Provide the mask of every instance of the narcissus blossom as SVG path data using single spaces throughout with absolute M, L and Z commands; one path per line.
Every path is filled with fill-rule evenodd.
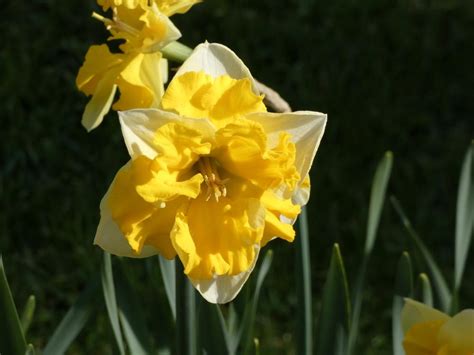
M 406 299 L 405 305 L 402 311 L 402 324 L 405 335 L 403 345 L 407 355 L 470 355 L 474 354 L 474 309 L 468 309 L 464 310 L 452 317 L 439 311 L 414 300 Z
M 141 109 L 119 112 L 122 131 L 131 159 L 117 174 L 101 203 L 101 219 L 94 242 L 110 253 L 132 257 L 145 257 L 159 253 L 169 259 L 178 256 L 184 267 L 184 271 L 198 291 L 211 303 L 226 303 L 236 296 L 254 268 L 260 249 L 271 240 L 278 237 L 291 242 L 296 236 L 292 225 L 309 196 L 309 182 L 308 173 L 323 134 L 327 115 L 308 111 L 280 114 L 268 113 L 248 69 L 232 51 L 222 45 L 206 43 L 198 46 L 173 79 L 163 97 L 161 109 Z
M 85 109 L 82 120 L 82 125 L 89 131 L 97 127 L 111 107 L 115 110 L 124 110 L 138 108 L 158 107 L 164 91 L 163 85 L 167 80 L 167 62 L 162 57 L 160 50 L 168 44 L 180 38 L 181 34 L 168 17 L 178 11 L 183 11 L 193 5 L 197 1 L 157 1 L 153 2 L 134 0 L 98 1 L 106 9 L 111 8 L 113 16 L 109 19 L 94 12 L 93 17 L 103 22 L 111 34 L 110 40 L 119 40 L 124 42 L 118 46 L 123 53 L 111 53 L 106 45 L 92 45 L 86 55 L 86 59 L 77 76 L 76 83 L 79 89 L 87 95 L 92 97 Z M 121 98 L 112 106 L 118 88 Z

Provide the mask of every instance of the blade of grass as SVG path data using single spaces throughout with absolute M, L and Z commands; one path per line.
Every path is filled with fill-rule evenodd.
M 142 304 L 140 303 L 128 276 L 126 270 L 126 266 L 124 262 L 120 262 L 120 267 L 116 273 L 116 289 L 118 314 L 123 331 L 123 334 L 130 354 L 137 355 L 143 355 L 152 354 L 152 348 L 147 328 Z
M 122 332 L 120 327 L 119 318 L 115 288 L 113 274 L 111 258 L 110 254 L 104 251 L 103 256 L 103 261 L 101 277 L 102 281 L 102 285 L 103 293 L 109 318 L 115 338 L 120 354 L 125 355 L 125 345 L 124 347 Z
M 348 334 L 350 323 L 350 303 L 349 290 L 343 261 L 338 244 L 334 244 L 332 255 L 326 281 L 323 290 L 321 310 L 318 323 L 318 330 L 316 340 L 316 354 L 323 355 L 337 353 L 341 346 L 341 342 L 345 343 L 348 339 L 344 339 L 340 336 L 335 336 L 343 330 Z
M 420 296 L 418 299 L 423 303 L 431 307 L 433 306 L 433 298 L 431 285 L 430 281 L 428 277 L 425 273 L 421 273 L 418 278 L 419 282 L 419 290 Z
M 246 306 L 239 330 L 239 334 L 237 340 L 241 340 L 240 341 L 244 354 L 248 354 L 252 350 L 253 336 L 254 324 L 261 288 L 271 266 L 273 258 L 273 250 L 268 250 L 265 255 L 258 271 L 256 283 L 254 290 L 254 292 L 249 304 Z
M 0 256 L 0 312 L 1 316 L 0 323 L 0 353 L 4 354 L 19 355 L 24 355 L 27 348 L 27 346 L 18 315 L 6 276 L 1 255 Z
M 21 317 L 21 324 L 23 331 L 23 332 L 26 336 L 28 330 L 31 324 L 33 317 L 36 305 L 36 300 L 34 295 L 30 295 L 24 307 Z
M 461 171 L 458 192 L 456 214 L 455 243 L 455 258 L 454 289 L 453 293 L 457 294 L 461 283 L 467 257 L 472 236 L 474 223 L 474 140 L 468 149 L 466 153 Z
M 392 308 L 392 335 L 393 355 L 405 355 L 402 345 L 404 335 L 401 326 L 401 311 L 403 307 L 405 297 L 411 297 L 413 293 L 413 275 L 411 259 L 408 252 L 403 252 L 401 257 L 398 263 L 395 284 L 395 291 Z
M 200 297 L 198 299 L 197 309 L 199 324 L 198 332 L 199 349 L 203 349 L 207 355 L 219 355 L 224 354 L 235 355 L 231 347 L 226 322 L 218 304 L 211 304 Z M 212 337 L 208 335 L 212 333 Z
M 160 265 L 160 269 L 164 285 L 165 290 L 170 306 L 172 313 L 174 319 L 176 319 L 176 288 L 175 281 L 176 275 L 175 271 L 176 265 L 175 267 L 176 260 L 168 260 L 161 256 L 158 256 L 159 263 Z
M 74 340 L 82 329 L 90 316 L 98 296 L 99 280 L 95 277 L 81 294 L 76 302 L 69 310 L 53 334 L 43 352 L 43 355 L 59 355 L 64 354 Z
M 296 269 L 297 307 L 297 323 L 296 327 L 297 349 L 297 354 L 313 354 L 313 326 L 312 319 L 313 315 L 312 310 L 311 281 L 311 266 L 310 255 L 309 234 L 308 219 L 306 207 L 303 207 L 299 219 L 299 234 L 296 239 L 296 250 L 295 259 Z
M 176 261 L 175 265 L 176 305 L 176 353 L 178 354 L 197 355 L 196 319 L 196 306 L 194 288 L 188 280 L 184 273 L 183 265 L 180 261 Z
M 393 156 L 392 152 L 388 151 L 384 155 L 377 167 L 372 183 L 370 200 L 366 235 L 363 259 L 360 268 L 353 292 L 353 307 L 351 325 L 349 332 L 348 354 L 353 354 L 358 334 L 359 326 L 359 321 L 362 305 L 362 299 L 368 264 L 375 242 L 380 221 L 381 214 L 386 196 L 386 192 L 393 164 Z
M 427 267 L 435 288 L 440 302 L 441 308 L 444 312 L 449 312 L 451 295 L 449 289 L 440 269 L 436 263 L 430 252 L 414 229 L 409 219 L 408 219 L 399 202 L 394 196 L 390 196 L 390 200 L 401 220 L 410 237 L 411 237 L 417 249 L 420 253 Z

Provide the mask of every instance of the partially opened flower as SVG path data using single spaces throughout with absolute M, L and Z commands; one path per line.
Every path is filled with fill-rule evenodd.
M 464 310 L 452 317 L 419 302 L 407 298 L 405 305 L 402 311 L 402 324 L 405 335 L 403 345 L 407 355 L 470 355 L 474 354 L 474 309 L 468 309 Z
M 179 70 L 163 97 L 161 109 L 132 110 L 119 113 L 124 139 L 132 159 L 119 171 L 101 203 L 101 219 L 94 242 L 113 254 L 132 257 L 144 257 L 159 253 L 167 258 L 178 256 L 184 266 L 184 271 L 198 291 L 211 303 L 224 303 L 233 299 L 240 290 L 255 265 L 261 247 L 276 237 L 292 241 L 295 235 L 292 225 L 300 211 L 300 206 L 307 202 L 309 187 L 308 173 L 325 128 L 326 115 L 315 112 L 299 112 L 284 114 L 268 114 L 248 70 L 233 52 L 221 45 L 205 43 L 199 46 Z

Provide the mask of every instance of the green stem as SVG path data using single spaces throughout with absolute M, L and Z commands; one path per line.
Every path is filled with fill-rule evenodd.
M 176 279 L 176 354 L 191 355 L 197 355 L 196 316 L 196 309 L 194 289 L 190 282 L 186 278 L 182 264 L 178 259 L 175 264 L 176 270 L 175 281 Z
M 168 59 L 175 62 L 179 62 L 181 63 L 185 61 L 190 55 L 192 53 L 192 49 L 183 44 L 179 42 L 176 41 L 171 43 L 164 47 L 161 51 L 166 59 Z
M 296 272 L 298 305 L 297 312 L 297 354 L 313 354 L 312 313 L 311 280 L 310 247 L 309 244 L 309 236 L 307 212 L 305 207 L 303 207 L 299 219 L 299 228 L 300 234 L 296 239 Z

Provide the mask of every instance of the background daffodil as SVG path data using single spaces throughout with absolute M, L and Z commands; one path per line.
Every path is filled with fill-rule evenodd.
M 276 236 L 292 242 L 295 234 L 292 225 L 308 196 L 309 183 L 307 176 L 324 131 L 326 115 L 315 112 L 299 112 L 284 114 L 267 113 L 248 69 L 232 51 L 222 45 L 206 43 L 198 46 L 176 75 L 164 96 L 161 109 L 145 109 L 120 112 L 119 116 L 126 145 L 132 159 L 118 173 L 101 203 L 101 219 L 94 242 L 112 254 L 134 257 L 144 257 L 158 253 L 168 258 L 179 257 L 191 282 L 209 302 L 224 303 L 233 299 L 246 281 L 255 264 L 261 247 Z
M 474 353 L 474 309 L 468 309 L 464 310 L 452 317 L 412 299 L 407 299 L 402 312 L 402 324 L 405 335 L 403 345 L 407 355 L 470 355 Z
M 86 55 L 85 61 L 78 74 L 76 81 L 78 88 L 87 95 L 92 97 L 85 109 L 82 119 L 83 126 L 89 131 L 97 127 L 111 107 L 116 110 L 124 110 L 138 108 L 158 107 L 164 91 L 163 83 L 167 82 L 167 61 L 163 59 L 160 50 L 168 44 L 180 38 L 181 34 L 168 17 L 175 12 L 169 9 L 182 10 L 187 9 L 196 2 L 182 1 L 169 2 L 127 1 L 98 1 L 104 9 L 112 8 L 112 18 L 108 19 L 94 12 L 93 17 L 103 22 L 112 35 L 108 40 L 120 40 L 124 42 L 120 46 L 122 53 L 111 53 L 105 44 L 99 46 L 95 45 L 90 47 Z M 112 106 L 118 88 L 121 98 Z M 167 10 L 162 13 L 161 8 Z

